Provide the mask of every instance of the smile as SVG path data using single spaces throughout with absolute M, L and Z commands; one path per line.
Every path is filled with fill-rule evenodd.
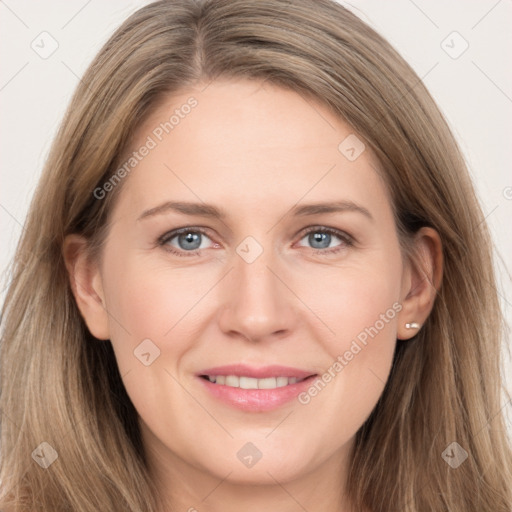
M 220 385 L 248 390 L 253 389 L 274 389 L 298 383 L 306 379 L 303 378 L 289 377 L 282 376 L 263 378 L 255 378 L 247 376 L 225 375 L 203 375 L 202 377 L 209 380 L 212 383 Z

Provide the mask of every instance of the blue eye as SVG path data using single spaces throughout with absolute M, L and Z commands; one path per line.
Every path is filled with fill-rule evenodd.
M 353 245 L 353 239 L 348 234 L 334 229 L 322 227 L 313 227 L 308 229 L 305 236 L 301 240 L 301 241 L 307 238 L 308 243 L 310 244 L 311 248 L 318 250 L 325 253 L 333 253 L 345 248 Z M 332 247 L 331 244 L 336 238 L 342 243 Z
M 199 228 L 180 228 L 164 234 L 157 241 L 157 245 L 162 247 L 167 251 L 178 256 L 196 256 L 200 255 L 202 249 L 206 249 L 213 246 L 205 245 L 206 240 L 211 240 L 204 230 Z M 319 226 L 309 228 L 299 241 L 306 239 L 311 249 L 313 249 L 319 254 L 328 254 L 337 252 L 352 246 L 354 242 L 351 236 L 341 231 L 335 229 Z M 337 240 L 341 242 L 334 246 L 330 245 Z
M 203 244 L 203 238 L 209 238 L 204 231 L 196 228 L 183 228 L 164 234 L 158 241 L 158 245 L 163 246 L 169 251 L 180 256 L 198 255 L 200 249 L 204 249 L 208 247 Z

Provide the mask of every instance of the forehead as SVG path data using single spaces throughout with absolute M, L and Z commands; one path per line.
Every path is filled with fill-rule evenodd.
M 319 102 L 292 91 L 268 83 L 241 80 L 213 82 L 206 86 L 188 89 L 165 98 L 139 128 L 129 150 L 142 153 L 130 174 L 122 195 L 128 196 L 131 207 L 139 209 L 155 205 L 160 201 L 180 199 L 218 203 L 225 210 L 261 210 L 261 204 L 296 203 L 302 201 L 353 199 L 388 207 L 388 198 L 378 161 L 350 126 Z

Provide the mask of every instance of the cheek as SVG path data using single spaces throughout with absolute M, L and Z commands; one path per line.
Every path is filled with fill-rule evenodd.
M 355 433 L 372 411 L 382 393 L 390 371 L 396 344 L 397 319 L 400 309 L 401 261 L 399 252 L 374 259 L 370 265 L 367 261 L 344 271 L 332 269 L 333 274 L 320 280 L 308 280 L 316 284 L 309 296 L 311 307 L 329 328 L 331 333 L 323 338 L 324 349 L 329 355 L 319 383 L 307 390 L 301 401 L 327 413 L 329 417 L 327 423 L 345 426 L 337 435 L 342 436 L 349 432 Z M 319 282 L 325 286 L 320 290 Z M 332 408 L 333 400 L 337 405 Z M 324 284 L 330 283 L 327 289 Z
M 134 256 L 115 265 L 105 257 L 105 270 L 104 289 L 108 307 L 111 339 L 119 369 L 127 392 L 140 417 L 155 429 L 165 429 L 173 423 L 172 415 L 161 415 L 164 407 L 169 411 L 179 411 L 184 422 L 186 416 L 197 412 L 187 404 L 187 397 L 179 383 L 175 379 L 180 377 L 179 371 L 182 358 L 199 337 L 200 322 L 198 315 L 204 314 L 201 299 L 214 282 L 213 276 L 203 276 L 196 272 L 185 272 L 162 265 L 157 266 Z
M 310 309 L 315 312 L 329 332 L 327 336 L 323 337 L 329 353 L 334 357 L 349 349 L 352 340 L 359 338 L 363 345 L 369 329 L 374 337 L 382 335 L 379 339 L 389 339 L 394 341 L 396 333 L 396 316 L 401 307 L 399 303 L 402 271 L 400 254 L 381 254 L 338 268 L 334 267 L 307 273 L 307 277 L 300 278 L 295 289 Z
M 185 272 L 181 269 L 173 269 L 160 264 L 157 268 L 140 257 L 135 256 L 125 258 L 117 264 L 105 258 L 104 288 L 107 304 L 111 337 L 118 359 L 119 365 L 128 368 L 133 364 L 134 350 L 143 340 L 150 339 L 161 351 L 161 356 L 171 351 L 176 358 L 186 347 L 192 333 L 186 334 L 198 323 L 191 320 L 201 299 L 212 285 L 214 275 L 202 276 L 196 272 Z
M 155 255 L 135 253 L 127 256 L 118 264 L 106 260 L 105 269 L 109 267 L 110 271 L 105 271 L 106 293 L 110 308 L 121 316 L 127 325 L 131 325 L 138 332 L 141 326 L 160 336 L 169 331 L 177 321 L 187 313 L 195 305 L 214 283 L 214 276 L 211 271 L 206 271 L 199 268 L 193 269 L 181 268 L 174 263 L 167 264 L 164 257 L 156 257 Z

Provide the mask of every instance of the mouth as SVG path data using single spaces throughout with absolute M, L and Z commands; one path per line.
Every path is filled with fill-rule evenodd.
M 290 402 L 309 387 L 319 375 L 311 371 L 290 367 L 276 365 L 256 368 L 243 364 L 236 364 L 205 369 L 195 375 L 203 385 L 204 392 L 215 400 L 244 411 L 255 412 L 264 412 L 279 408 Z
M 318 374 L 314 374 L 303 378 L 281 376 L 262 378 L 256 378 L 247 376 L 229 375 L 200 375 L 200 377 L 214 384 L 247 390 L 256 389 L 275 389 L 299 383 L 315 376 Z

